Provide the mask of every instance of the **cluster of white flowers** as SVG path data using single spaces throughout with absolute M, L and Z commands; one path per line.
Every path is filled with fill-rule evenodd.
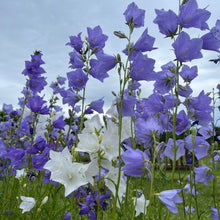
M 50 160 L 43 167 L 51 172 L 51 180 L 58 182 L 64 185 L 65 189 L 65 196 L 67 196 L 79 187 L 84 185 L 88 183 L 94 184 L 94 179 L 93 177 L 99 174 L 98 156 L 98 152 L 102 152 L 105 159 L 101 160 L 101 167 L 109 170 L 106 176 L 106 184 L 114 194 L 115 192 L 115 187 L 113 183 L 108 180 L 111 179 L 116 185 L 117 183 L 118 168 L 114 168 L 111 162 L 117 160 L 119 152 L 119 143 L 118 128 L 117 124 L 110 120 L 107 121 L 107 125 L 105 128 L 101 123 L 99 115 L 92 116 L 92 118 L 85 122 L 85 127 L 82 132 L 82 133 L 78 135 L 79 142 L 77 148 L 76 146 L 75 151 L 84 152 L 88 153 L 90 156 L 90 162 L 86 164 L 80 163 L 73 161 L 73 157 L 70 153 L 67 147 L 61 152 L 50 151 Z M 122 131 L 122 140 L 130 137 L 131 130 L 128 124 Z M 124 192 L 126 188 L 125 186 L 125 182 L 123 179 L 119 182 L 122 187 L 119 188 L 119 198 L 121 199 Z M 131 120 L 125 119 L 124 123 L 130 123 Z
M 117 160 L 119 153 L 119 144 L 118 125 L 111 120 L 107 120 L 106 127 L 101 123 L 99 115 L 95 115 L 84 123 L 85 127 L 82 132 L 78 137 L 79 141 L 78 145 L 75 149 L 75 151 L 88 153 L 90 156 L 90 162 L 86 164 L 75 162 L 67 147 L 61 152 L 50 151 L 50 159 L 43 167 L 51 172 L 51 180 L 58 182 L 64 185 L 65 189 L 65 196 L 67 196 L 79 187 L 89 183 L 94 184 L 94 177 L 99 174 L 100 166 L 108 170 L 104 177 L 105 185 L 111 190 L 113 195 L 116 196 L 116 190 L 115 186 L 117 185 L 119 172 L 119 168 L 112 166 L 112 162 Z M 123 117 L 123 125 L 121 135 L 121 141 L 131 136 L 131 117 Z M 118 193 L 118 200 L 121 202 L 126 190 L 126 183 L 123 171 L 121 171 Z M 142 208 L 148 205 L 142 195 L 140 199 L 138 198 L 136 202 L 136 214 L 140 214 Z M 101 164 L 99 159 L 100 151 L 104 158 L 101 159 Z

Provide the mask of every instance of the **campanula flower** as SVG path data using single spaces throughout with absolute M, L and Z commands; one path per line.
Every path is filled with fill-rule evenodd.
M 212 211 L 213 211 L 211 215 L 212 219 L 215 220 L 219 220 L 219 218 L 218 209 L 215 208 L 211 206 Z
M 134 47 L 135 51 L 139 51 L 143 52 L 150 51 L 155 49 L 157 49 L 153 47 L 154 41 L 155 43 L 155 38 L 149 35 L 148 33 L 148 29 L 146 28 L 140 37 L 136 42 L 134 45 Z
M 220 48 L 220 20 L 217 20 L 216 23 L 215 27 L 212 28 L 210 32 L 206 34 L 201 37 L 203 41 L 203 44 L 202 49 L 216 51 L 216 52 L 220 52 L 219 50 Z M 214 62 L 216 62 L 220 61 L 218 60 L 220 59 L 216 59 L 216 61 L 214 59 Z
M 191 61 L 194 59 L 197 59 L 202 57 L 202 53 L 200 52 L 202 48 L 203 44 L 203 40 L 199 38 L 190 39 L 189 35 L 183 31 L 178 36 L 176 40 L 172 45 L 175 51 L 176 57 L 180 62 L 184 62 Z
M 93 101 L 89 104 L 89 108 L 86 109 L 86 113 L 89 109 L 90 110 L 93 112 L 93 110 L 99 113 L 103 113 L 103 109 L 104 101 L 102 97 L 101 99 L 99 99 L 95 101 Z
M 176 206 L 176 203 L 182 203 L 182 199 L 181 198 L 178 194 L 181 190 L 182 189 L 175 189 L 171 190 L 167 190 L 159 193 L 159 198 L 164 205 L 166 205 L 167 208 L 173 213 L 178 213 L 178 210 Z
M 29 78 L 39 76 L 44 73 L 45 73 L 45 70 L 39 65 L 44 64 L 44 60 L 43 62 L 41 58 L 42 54 L 41 53 L 36 51 L 34 55 L 31 55 L 32 58 L 31 61 L 25 61 L 25 70 L 21 73 L 24 74 L 26 76 L 31 77 Z
M 4 102 L 2 109 L 3 110 L 7 112 L 9 114 L 13 111 L 13 107 L 12 104 L 5 104 Z
M 91 59 L 90 61 L 91 71 L 90 69 L 90 74 L 95 78 L 102 82 L 103 82 L 105 78 L 109 77 L 109 74 L 108 76 L 106 69 L 105 71 L 105 67 L 103 70 L 103 66 L 98 60 L 94 59 Z
M 149 204 L 149 200 L 146 200 L 144 194 L 142 194 L 141 197 L 137 198 L 135 199 L 137 200 L 134 200 L 135 209 L 136 213 L 135 216 L 137 216 L 141 213 L 147 213 L 147 207 Z
M 7 155 L 6 146 L 1 136 L 0 138 L 0 158 L 5 159 L 5 158 Z
M 189 99 L 188 103 L 187 103 L 190 108 L 190 114 L 192 118 L 192 120 L 197 121 L 199 125 L 206 126 L 212 121 L 213 121 L 211 114 L 213 110 L 212 106 L 211 108 L 211 103 L 212 99 L 204 93 L 203 89 L 197 97 L 193 97 L 190 101 Z
M 105 42 L 108 38 L 108 36 L 104 35 L 102 32 L 102 30 L 100 26 L 96 26 L 96 27 L 92 29 L 88 27 L 87 29 L 88 35 L 88 40 L 91 47 L 91 49 L 95 49 L 97 46 L 97 52 L 102 50 L 104 48 L 105 44 Z
M 69 90 L 63 91 L 61 93 L 62 98 L 63 96 L 63 104 L 69 103 L 68 104 L 73 107 L 74 107 L 75 104 L 80 100 L 80 96 L 74 92 L 73 91 L 72 89 L 67 89 Z
M 188 98 L 193 92 L 193 91 L 189 85 L 188 84 L 184 86 L 180 85 L 179 86 L 179 95 L 183 97 Z
M 159 92 L 157 93 L 163 94 L 168 93 L 175 84 L 175 77 L 176 67 L 174 63 L 172 62 L 168 62 L 168 63 L 162 66 L 161 67 L 162 71 L 160 71 L 157 73 L 155 75 L 154 92 Z
M 186 205 L 185 210 L 186 215 L 189 210 L 189 206 L 187 206 Z M 195 210 L 191 205 L 191 213 L 192 215 Z
M 108 173 L 105 175 L 105 179 L 104 180 L 106 185 L 111 191 L 114 196 L 116 196 L 116 187 L 115 187 L 117 183 L 118 179 L 119 172 L 119 168 L 118 167 L 116 168 L 111 166 Z M 120 180 L 120 182 L 118 192 L 118 198 L 120 202 L 122 201 L 122 197 L 125 195 L 126 189 L 126 183 L 123 177 L 124 176 L 124 172 L 121 171 Z
M 70 41 L 71 42 L 69 42 L 65 45 L 68 45 L 72 47 L 78 52 L 82 49 L 83 43 L 83 41 L 81 39 L 81 33 L 80 33 L 76 36 L 71 36 L 69 37 Z
M 21 73 L 30 77 L 33 76 L 38 76 L 45 72 L 43 68 L 38 65 L 40 64 L 29 62 L 31 61 L 25 61 L 25 70 Z
M 124 13 L 125 18 L 127 23 L 130 23 L 132 19 L 132 23 L 133 23 L 135 28 L 137 28 L 143 26 L 144 26 L 145 10 L 141 9 L 139 9 L 137 5 L 133 2 L 134 3 L 129 4 L 125 12 Z
M 43 105 L 47 102 L 46 101 L 42 99 L 44 98 L 37 95 L 35 95 L 33 96 L 28 98 L 27 104 L 29 108 L 30 108 L 32 112 L 36 113 L 45 114 L 49 114 L 49 109 L 47 108 L 48 107 Z
M 103 82 L 103 80 L 109 76 L 107 73 L 109 71 L 113 68 L 115 67 L 116 63 L 116 58 L 113 56 L 107 54 L 101 53 L 103 52 L 98 52 L 96 55 L 97 59 L 91 59 L 90 63 L 91 67 L 90 74 L 95 78 Z
M 182 110 L 177 114 L 176 119 L 176 128 L 175 133 L 178 135 L 182 134 L 183 132 L 187 130 L 190 125 L 190 121 L 189 121 L 187 116 L 184 110 Z M 169 125 L 170 130 L 174 129 L 173 128 L 173 126 L 171 122 Z
M 116 64 L 116 58 L 114 56 L 106 54 L 102 52 L 97 52 L 99 53 L 96 53 L 97 60 L 99 61 L 100 65 L 103 70 L 108 71 L 114 68 Z
M 155 79 L 155 72 L 153 71 L 155 62 L 155 60 L 147 57 L 147 55 L 144 55 L 140 52 L 138 52 L 134 59 L 131 71 L 130 70 L 130 75 L 132 79 L 139 81 L 142 80 L 151 81 Z
M 31 57 L 31 62 L 37 63 L 39 65 L 45 64 L 45 62 L 41 59 L 42 55 L 43 54 L 39 51 L 35 51 L 33 56 L 32 54 Z
M 140 177 L 144 175 L 147 170 L 146 171 L 145 166 L 148 166 L 148 162 L 143 161 L 146 160 L 144 159 L 149 160 L 149 158 L 146 154 L 146 152 L 144 152 L 138 149 L 135 149 L 135 150 L 127 146 L 126 145 L 127 150 L 121 155 L 122 159 L 125 164 L 123 168 L 122 169 L 126 175 L 137 177 Z
M 37 154 L 37 155 L 33 157 L 32 162 L 32 166 L 34 170 L 42 170 L 40 171 L 44 170 L 44 166 L 49 159 L 49 148 L 46 148 L 42 154 Z
M 36 202 L 34 198 L 30 197 L 20 196 L 20 197 L 22 201 L 22 202 L 19 207 L 21 210 L 22 208 L 22 214 L 26 212 L 28 212 L 34 207 Z
M 139 141 L 146 143 L 144 142 L 149 141 L 151 141 L 152 137 L 152 136 L 153 131 L 155 134 L 157 131 L 157 137 L 162 132 L 162 128 L 160 124 L 158 123 L 158 119 L 155 117 L 150 117 L 146 120 L 142 118 L 138 118 L 135 122 L 136 130 L 136 135 Z
M 211 173 L 211 168 L 207 167 L 204 163 L 202 167 L 197 167 L 199 168 L 195 167 L 194 169 L 195 175 L 195 183 L 201 182 L 202 183 L 203 183 L 208 186 L 208 181 L 213 179 L 214 177 Z M 189 175 L 188 178 L 189 179 L 190 179 Z
M 78 202 L 78 203 L 80 206 L 80 210 L 79 214 L 80 216 L 88 214 L 90 210 L 90 207 L 88 205 Z
M 67 75 L 68 80 L 69 84 L 69 87 L 73 87 L 75 89 L 82 90 L 83 88 L 86 84 L 88 80 L 88 76 L 80 69 L 76 69 L 75 71 L 68 72 Z
M 172 10 L 166 11 L 163 9 L 161 10 L 155 9 L 155 11 L 157 15 L 153 22 L 156 24 L 158 24 L 159 29 L 161 33 L 167 35 L 165 36 L 169 36 L 173 34 L 177 31 L 178 27 L 178 17 Z
M 68 213 L 66 212 L 64 213 L 65 215 L 63 219 L 64 220 L 71 220 L 71 213 L 69 211 Z
M 64 131 L 64 128 L 66 124 L 67 123 L 63 120 L 63 116 L 60 116 L 58 119 L 53 122 L 54 128 L 63 129 Z
M 7 158 L 11 160 L 12 167 L 18 169 L 24 168 L 25 162 L 25 151 L 21 148 L 7 147 Z
M 177 98 L 175 94 L 171 95 L 173 94 L 170 93 L 164 96 L 163 97 L 164 100 L 162 101 L 165 102 L 163 106 L 165 110 L 171 109 L 176 106 L 177 102 Z
M 110 161 L 113 160 L 117 159 L 118 155 L 118 142 L 119 138 L 118 133 L 118 127 L 115 123 L 110 120 L 108 120 L 107 123 L 107 128 L 104 128 L 104 132 L 102 136 L 102 140 L 100 146 L 103 150 L 105 153 L 104 157 Z
M 196 143 L 194 147 L 194 151 L 195 155 L 198 160 L 206 156 L 207 156 L 208 152 L 210 146 L 208 142 L 205 141 L 204 137 L 199 136 L 195 136 L 194 140 Z M 191 153 L 193 150 L 192 135 L 190 135 L 185 138 L 185 146 Z
M 186 184 L 183 189 L 184 192 L 188 194 L 191 194 L 191 191 L 192 191 L 192 195 L 194 195 L 194 196 L 198 194 L 198 192 L 195 192 L 195 188 L 193 185 L 192 190 L 191 189 L 191 185 L 190 184 Z
M 198 67 L 196 66 L 190 67 L 186 65 L 185 64 L 182 68 L 180 73 L 179 73 L 182 78 L 185 81 L 183 82 L 187 82 L 189 83 L 195 78 L 198 76 Z
M 58 182 L 64 185 L 65 189 L 65 196 L 67 196 L 79 187 L 88 183 L 85 173 L 88 167 L 88 164 L 83 164 L 75 162 L 72 162 L 72 156 L 69 151 L 67 147 L 61 152 L 57 152 L 52 150 L 50 150 L 50 160 L 44 165 L 44 169 L 50 170 L 51 172 L 51 180 Z
M 75 50 L 74 51 L 69 53 L 70 59 L 69 63 L 72 65 L 68 66 L 73 69 L 76 68 L 82 68 L 84 64 L 82 60 L 82 56 Z
M 65 77 L 58 76 L 57 78 L 57 82 L 59 85 L 63 85 L 65 83 L 66 79 Z
M 167 146 L 164 151 L 165 152 L 163 152 L 165 156 L 169 157 L 170 159 L 174 160 L 174 146 L 173 139 L 171 138 L 169 138 L 167 145 Z M 181 156 L 185 155 L 184 141 L 182 140 L 177 140 L 176 143 L 176 149 L 177 147 L 176 154 L 176 160 L 178 160 Z
M 185 4 L 180 6 L 180 10 L 179 21 L 181 27 L 189 28 L 192 27 L 198 28 L 202 30 L 209 29 L 208 25 L 206 22 L 209 18 L 211 14 L 210 12 L 205 9 L 199 9 L 197 4 L 196 0 L 190 0 L 185 3 Z
M 153 114 L 152 115 L 163 111 L 164 107 L 164 103 L 162 102 L 163 98 L 163 96 L 159 94 L 154 92 L 154 93 L 147 98 L 147 101 L 145 107 L 149 114 Z
M 19 180 L 27 175 L 27 173 L 24 168 L 23 169 L 17 170 L 16 169 L 16 174 L 15 178 L 19 179 Z
M 216 134 L 214 129 L 212 125 L 207 125 L 209 126 L 203 126 L 203 127 L 199 129 L 199 133 L 206 139 L 210 138 L 211 136 L 215 136 Z
M 33 93 L 34 94 L 38 93 L 36 92 L 41 92 L 47 84 L 46 79 L 45 77 L 36 76 L 34 77 L 30 77 L 32 78 L 28 79 L 27 85 L 29 88 Z
M 33 154 L 37 154 L 43 152 L 44 150 L 47 146 L 45 139 L 40 136 L 38 136 L 35 140 L 33 144 L 33 145 L 31 153 Z M 27 152 L 30 153 L 30 152 L 31 151 Z
M 128 95 L 127 91 L 125 91 L 124 96 L 122 102 L 122 117 L 131 116 L 133 116 L 134 112 L 133 107 L 135 106 L 136 102 L 136 98 L 134 96 Z M 119 105 L 117 105 L 117 108 L 119 114 Z

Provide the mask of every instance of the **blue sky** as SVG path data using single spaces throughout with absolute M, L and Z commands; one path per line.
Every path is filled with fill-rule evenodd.
M 42 67 L 47 71 L 46 75 L 48 83 L 55 80 L 58 75 L 65 76 L 68 71 L 69 53 L 72 49 L 65 45 L 69 40 L 69 36 L 76 35 L 80 32 L 85 36 L 87 27 L 93 28 L 100 24 L 104 34 L 109 36 L 105 49 L 106 53 L 115 55 L 123 50 L 126 44 L 126 41 L 119 39 L 113 35 L 113 31 L 120 30 L 127 33 L 127 27 L 125 24 L 123 13 L 132 1 L 122 0 L 62 0 L 0 0 L 0 9 L 1 7 L 0 22 L 1 31 L 0 38 L 0 74 L 1 78 L 0 85 L 0 107 L 3 103 L 17 105 L 18 99 L 25 82 L 25 78 L 21 73 L 24 68 L 24 60 L 30 60 L 30 56 L 36 49 L 42 51 L 43 55 L 43 59 L 46 64 Z M 161 0 L 150 1 L 144 0 L 136 0 L 135 2 L 139 8 L 145 9 L 145 27 L 148 27 L 150 35 L 156 38 L 154 46 L 160 48 L 149 53 L 148 55 L 156 60 L 156 71 L 162 65 L 173 59 L 174 55 L 171 49 L 172 42 L 168 39 L 166 39 L 159 33 L 157 25 L 153 23 L 155 16 L 154 9 L 171 9 L 177 13 L 178 9 L 178 0 L 171 0 L 167 1 Z M 192 84 L 195 96 L 203 89 L 207 92 L 212 90 L 220 81 L 220 66 L 209 62 L 209 58 L 217 58 L 217 52 L 203 52 L 203 59 L 196 60 L 187 65 L 198 65 L 199 69 L 198 77 Z M 115 70 L 110 72 L 110 77 L 106 79 L 104 85 L 96 80 L 91 80 L 88 85 L 87 94 L 88 100 L 92 101 L 105 96 L 106 105 L 109 106 L 113 98 L 111 91 L 118 91 L 117 75 L 117 71 Z M 209 10 L 212 14 L 208 22 L 210 29 L 214 26 L 217 19 L 220 19 L 219 14 L 220 5 L 219 0 L 199 0 L 199 7 L 204 9 L 207 5 Z M 142 95 L 146 97 L 150 95 L 152 90 L 152 83 L 144 83 Z M 195 29 L 190 29 L 186 30 L 193 37 L 197 37 L 202 35 L 207 32 L 198 31 Z M 134 42 L 144 30 L 144 28 L 136 30 L 133 37 Z M 45 92 L 48 99 L 52 93 L 51 89 L 47 88 Z

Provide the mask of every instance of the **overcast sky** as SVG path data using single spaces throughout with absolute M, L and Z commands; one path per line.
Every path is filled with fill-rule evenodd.
M 72 51 L 70 47 L 65 45 L 69 40 L 69 36 L 76 35 L 81 31 L 85 37 L 87 27 L 93 28 L 99 24 L 104 32 L 109 38 L 104 49 L 105 53 L 115 55 L 125 48 L 126 41 L 119 39 L 113 35 L 113 31 L 118 30 L 128 33 L 123 14 L 126 9 L 128 4 L 132 2 L 127 0 L 31 0 L 0 0 L 0 7 L 1 11 L 0 16 L 0 74 L 1 78 L 0 83 L 0 107 L 3 103 L 17 105 L 18 99 L 25 82 L 25 76 L 21 74 L 25 67 L 24 60 L 30 60 L 30 56 L 36 49 L 41 50 L 43 54 L 42 58 L 46 64 L 42 66 L 47 72 L 45 75 L 49 84 L 56 79 L 57 75 L 64 76 L 69 71 L 68 67 L 69 57 L 68 53 Z M 178 9 L 178 0 L 136 0 L 135 2 L 139 8 L 145 9 L 145 27 L 148 27 L 149 34 L 156 38 L 155 45 L 158 49 L 148 53 L 148 56 L 156 60 L 156 71 L 160 66 L 175 58 L 171 50 L 171 43 L 170 39 L 166 39 L 159 33 L 157 25 L 153 23 L 155 16 L 155 9 L 171 9 L 177 13 Z M 220 81 L 220 66 L 209 62 L 209 58 L 217 58 L 217 52 L 203 52 L 204 58 L 186 63 L 189 65 L 194 65 L 198 64 L 199 70 L 199 75 L 192 84 L 195 96 L 203 89 L 207 92 L 212 90 Z M 113 98 L 111 91 L 118 91 L 117 76 L 117 71 L 111 71 L 109 78 L 105 79 L 105 83 L 103 84 L 96 80 L 91 80 L 88 85 L 87 93 L 88 100 L 95 100 L 105 96 L 106 105 L 109 106 Z M 209 10 L 212 14 L 208 22 L 210 29 L 214 26 L 217 19 L 220 19 L 220 4 L 219 0 L 198 0 L 199 7 L 204 9 L 207 5 Z M 150 95 L 152 90 L 152 85 L 145 82 L 142 95 L 146 97 Z M 205 33 L 194 29 L 186 30 L 193 37 L 198 37 Z M 145 29 L 140 27 L 134 34 L 133 39 L 135 41 Z M 52 90 L 49 88 L 46 89 L 46 97 L 50 97 Z

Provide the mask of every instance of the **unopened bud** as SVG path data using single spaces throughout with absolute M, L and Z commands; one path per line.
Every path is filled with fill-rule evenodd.
M 102 135 L 100 134 L 98 138 L 99 142 L 99 145 L 102 141 Z
M 92 51 L 91 55 L 95 54 L 98 50 L 98 47 L 95 47 Z
M 71 153 L 73 157 L 72 160 L 72 162 L 74 162 L 78 156 L 78 153 L 80 152 L 76 151 L 75 150 L 75 146 L 73 146 L 71 150 Z
M 44 205 L 48 200 L 48 196 L 47 196 L 42 200 L 41 205 Z
M 193 127 L 191 131 L 192 133 L 192 140 L 194 140 L 196 135 L 196 129 L 194 128 Z
M 125 38 L 127 38 L 125 34 L 119 31 L 114 31 L 114 33 L 113 31 L 114 35 L 122 39 Z

